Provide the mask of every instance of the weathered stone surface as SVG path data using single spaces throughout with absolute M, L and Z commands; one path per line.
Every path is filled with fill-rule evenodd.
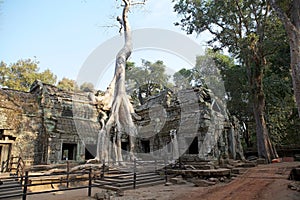
M 94 198 L 97 200 L 109 200 L 110 198 L 110 194 L 106 191 L 101 191 L 103 192 L 95 193 Z
M 184 161 L 193 169 L 208 169 L 212 170 L 215 166 L 207 163 L 211 160 L 243 159 L 240 137 L 240 127 L 236 118 L 230 117 L 221 100 L 214 96 L 211 91 L 203 87 L 196 87 L 174 93 L 169 90 L 163 91 L 159 95 L 150 97 L 144 105 L 135 107 L 136 113 L 142 119 L 135 122 L 138 128 L 139 137 L 136 141 L 136 153 L 148 153 L 143 156 L 150 159 L 166 157 L 177 160 L 179 155 L 187 155 L 188 159 Z M 4 129 L 4 135 L 12 138 L 12 154 L 18 155 L 35 164 L 42 164 L 61 163 L 71 160 L 82 162 L 86 159 L 87 152 L 95 156 L 97 137 L 100 127 L 98 120 L 100 115 L 98 106 L 92 102 L 88 93 L 72 93 L 60 90 L 54 86 L 36 81 L 29 92 L 23 92 L 0 89 L 0 129 Z M 129 143 L 125 132 L 125 137 L 121 137 L 124 144 Z M 171 131 L 176 133 L 176 140 L 170 135 Z M 191 164 L 187 162 L 194 162 L 199 164 Z M 176 153 L 173 152 L 176 146 Z M 175 140 L 177 144 L 172 144 Z
M 173 184 L 171 182 L 167 182 L 166 181 L 165 186 L 171 186 Z
M 257 163 L 255 162 L 244 162 L 246 163 L 241 163 L 237 166 L 247 168 L 256 167 L 257 165 Z
M 260 158 L 258 158 L 256 162 L 258 163 L 256 164 L 267 164 L 267 163 L 266 159 Z
M 291 180 L 300 181 L 300 166 L 297 168 L 293 168 L 290 173 L 289 178 Z
M 33 85 L 30 92 L 23 92 L 6 89 L 0 89 L 0 129 L 4 129 L 4 138 L 0 138 L 4 140 L 6 136 L 12 139 L 12 150 L 9 155 L 20 156 L 25 160 L 26 164 L 57 163 L 62 161 L 63 157 L 63 144 L 72 144 L 75 148 L 71 154 L 73 158 L 68 158 L 69 160 L 84 161 L 85 157 L 85 150 L 86 144 L 95 145 L 98 132 L 100 128 L 98 121 L 98 114 L 96 106 L 91 104 L 87 93 L 81 93 L 75 94 L 63 91 L 53 86 L 36 81 Z
M 169 170 L 168 172 L 172 174 L 176 174 L 191 177 L 217 177 L 230 176 L 231 172 L 231 170 L 229 169 L 223 169 L 219 168 L 221 169 L 205 170 Z
M 206 187 L 211 186 L 216 184 L 216 182 L 206 180 L 200 179 L 192 179 L 191 182 L 194 183 L 195 186 L 198 187 Z
M 173 142 L 170 135 L 170 130 L 176 130 L 178 143 L 179 155 L 187 154 L 191 160 L 181 160 L 188 165 L 194 165 L 187 162 L 199 162 L 199 157 L 203 160 L 219 159 L 220 157 L 236 159 L 244 159 L 240 136 L 241 127 L 237 119 L 229 116 L 227 111 L 221 100 L 214 96 L 211 91 L 201 87 L 197 87 L 189 89 L 182 90 L 177 93 L 168 92 L 164 92 L 147 100 L 143 106 L 136 107 L 136 113 L 144 120 L 136 121 L 139 132 L 143 137 L 148 138 L 150 146 L 150 152 L 155 152 L 156 156 L 165 156 L 166 154 L 170 157 L 174 156 L 171 146 L 167 152 L 164 148 Z M 196 137 L 197 145 L 197 152 L 190 153 L 188 149 Z M 143 153 L 143 148 L 138 148 L 138 152 Z M 159 117 L 159 123 L 154 121 Z M 208 168 L 208 166 L 203 166 L 203 168 Z M 174 157 L 172 159 L 178 159 Z M 137 146 L 140 147 L 139 143 Z
M 247 169 L 245 168 L 235 168 L 231 169 L 231 172 L 234 174 L 241 174 L 245 173 Z
M 177 177 L 171 178 L 169 181 L 174 184 L 186 184 L 186 181 L 181 177 L 183 176 L 179 176 Z

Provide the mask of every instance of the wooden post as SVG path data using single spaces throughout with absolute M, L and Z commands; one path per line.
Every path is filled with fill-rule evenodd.
M 103 160 L 102 170 L 101 177 L 102 181 L 104 179 L 105 165 L 105 160 Z
M 165 156 L 164 163 L 164 169 L 165 179 L 166 184 L 168 180 L 167 175 L 167 159 Z
M 181 157 L 178 158 L 179 162 L 179 169 L 182 169 Z
M 20 179 L 20 183 L 22 186 L 24 177 L 24 172 L 22 172 Z
M 29 179 L 28 174 L 29 174 L 27 170 L 25 173 L 25 178 L 23 190 L 22 200 L 26 200 L 27 191 L 28 183 L 29 182 L 28 179 Z
M 4 170 L 5 161 L 2 161 L 1 171 L 3 174 Z
M 66 177 L 67 180 L 66 187 L 69 188 L 69 174 L 70 168 L 69 161 L 67 161 L 67 179 Z
M 88 196 L 91 197 L 92 187 L 92 169 L 90 166 L 89 171 L 89 181 L 88 192 Z
M 9 172 L 11 172 L 14 164 L 14 162 L 13 162 L 15 157 L 11 156 L 9 164 L 9 170 L 8 168 Z
M 136 159 L 134 159 L 134 165 L 133 174 L 134 172 L 133 177 L 133 189 L 136 189 Z

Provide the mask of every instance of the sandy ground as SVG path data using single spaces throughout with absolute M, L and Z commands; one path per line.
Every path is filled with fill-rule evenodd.
M 295 166 L 300 166 L 300 162 L 286 162 L 282 163 L 279 163 L 267 165 L 260 165 L 257 167 L 248 169 L 244 174 L 237 177 L 229 183 L 225 184 L 218 184 L 214 186 L 206 187 L 196 187 L 189 183 L 184 185 L 174 185 L 168 186 L 160 185 L 132 190 L 125 191 L 125 192 L 123 197 L 113 197 L 110 199 L 121 200 L 192 200 L 196 199 L 207 200 L 251 200 L 255 199 L 262 200 L 300 200 L 300 192 L 289 189 L 287 185 L 293 181 L 287 180 L 291 168 Z M 87 189 L 76 190 L 64 192 L 60 192 L 36 195 L 28 196 L 27 200 L 91 200 L 96 192 L 102 191 L 101 189 L 93 188 L 92 191 L 92 197 L 88 197 L 87 193 Z

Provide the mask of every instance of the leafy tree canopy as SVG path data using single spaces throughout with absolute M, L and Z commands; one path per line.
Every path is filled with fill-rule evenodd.
M 132 95 L 131 95 L 134 100 L 138 100 L 140 104 L 143 104 L 145 99 L 150 96 L 157 94 L 171 83 L 168 83 L 169 77 L 166 73 L 166 67 L 162 61 L 158 61 L 151 63 L 150 61 L 142 60 L 142 66 L 136 67 L 134 63 L 127 63 L 127 70 L 126 74 L 127 86 L 128 90 L 131 90 Z
M 61 81 L 58 82 L 57 87 L 63 90 L 71 92 L 78 91 L 79 89 L 79 88 L 75 80 L 69 79 L 64 77 Z
M 2 62 L 0 64 L 0 84 L 2 87 L 6 87 L 12 89 L 23 91 L 29 91 L 30 88 L 33 82 L 38 79 L 45 83 L 50 84 L 55 84 L 56 82 L 57 77 L 48 69 L 42 72 L 39 72 L 39 68 L 38 66 L 39 62 L 30 59 L 26 59 L 24 60 L 19 60 L 15 63 L 10 64 L 9 67 L 6 63 Z
M 94 92 L 95 88 L 94 90 L 94 86 L 93 83 L 88 82 L 84 82 L 80 87 L 80 90 L 84 92 Z

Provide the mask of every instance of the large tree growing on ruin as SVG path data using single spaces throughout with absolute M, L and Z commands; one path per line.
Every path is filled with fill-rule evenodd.
M 285 27 L 285 29 L 289 38 L 290 50 L 291 61 L 291 65 L 293 84 L 294 92 L 298 109 L 298 113 L 300 118 L 300 0 L 269 0 L 272 6 L 278 15 Z
M 102 127 L 98 136 L 96 160 L 102 161 L 103 160 L 107 162 L 112 158 L 118 163 L 120 164 L 123 160 L 121 145 L 121 138 L 124 134 L 128 135 L 130 146 L 129 155 L 131 159 L 135 159 L 134 152 L 135 137 L 137 136 L 137 130 L 132 118 L 134 111 L 133 107 L 126 93 L 125 84 L 125 75 L 126 63 L 132 52 L 132 38 L 131 29 L 128 18 L 128 14 L 131 7 L 140 4 L 144 4 L 145 0 L 139 2 L 130 0 L 121 0 L 121 5 L 123 9 L 122 15 L 117 17 L 117 20 L 122 28 L 119 30 L 123 32 L 124 40 L 124 45 L 117 55 L 115 63 L 115 72 L 112 80 L 104 95 L 99 97 L 98 100 L 102 105 L 102 109 L 110 112 L 107 117 L 104 111 L 101 119 L 100 119 Z M 113 151 L 113 155 L 109 154 Z
M 276 158 L 277 154 L 270 140 L 265 118 L 265 96 L 263 88 L 264 69 L 268 66 L 268 56 L 272 54 L 272 47 L 280 43 L 280 39 L 276 39 L 276 35 L 272 35 L 271 30 L 277 27 L 272 27 L 276 22 L 276 18 L 270 11 L 270 7 L 267 0 L 242 1 L 232 0 L 218 1 L 174 0 L 175 4 L 175 11 L 179 13 L 182 17 L 181 22 L 176 24 L 179 25 L 190 34 L 194 32 L 199 33 L 208 30 L 214 36 L 213 40 L 208 43 L 218 49 L 228 48 L 229 52 L 236 56 L 242 65 L 246 66 L 249 85 L 250 89 L 249 94 L 252 98 L 253 106 L 253 114 L 256 122 L 257 144 L 259 156 L 264 158 L 270 162 L 272 158 Z

